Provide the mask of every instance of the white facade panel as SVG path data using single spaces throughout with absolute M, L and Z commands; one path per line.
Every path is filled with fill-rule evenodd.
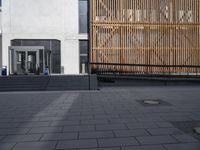
M 1 6 L 0 8 L 0 66 L 3 66 L 2 65 L 2 15 Z M 0 75 L 1 73 L 1 67 L 0 68 Z
M 64 48 L 65 46 L 65 51 L 60 52 L 63 54 L 61 56 L 62 64 L 64 67 L 64 72 L 67 74 L 75 74 L 79 73 L 79 60 L 73 58 L 77 58 L 75 57 L 79 56 L 79 50 L 78 52 L 79 47 L 79 43 L 77 39 L 73 39 L 75 40 L 65 40 L 63 46 Z M 69 56 L 71 57 L 66 57 Z
M 64 20 L 65 16 L 64 11 L 64 0 L 15 0 L 11 0 L 10 7 L 11 28 L 11 32 L 14 33 L 23 33 L 30 34 L 28 33 L 39 34 L 39 33 L 46 34 L 62 34 L 63 32 Z

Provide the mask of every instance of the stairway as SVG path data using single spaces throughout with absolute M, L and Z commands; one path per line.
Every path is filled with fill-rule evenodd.
M 1 76 L 0 79 L 0 91 L 54 91 L 73 90 L 96 90 L 97 88 L 97 79 L 96 75 L 89 75 L 91 76 L 85 75 L 65 75 L 63 76 L 9 76 L 5 77 Z

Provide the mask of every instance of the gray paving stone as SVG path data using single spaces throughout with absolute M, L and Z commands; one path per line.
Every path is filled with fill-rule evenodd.
M 20 123 L 0 123 L 0 129 L 3 128 L 14 128 L 18 127 Z
M 166 128 L 173 128 L 174 127 L 171 123 L 167 122 L 157 122 L 155 123 L 159 126 L 157 127 Z
M 81 123 L 83 125 L 95 125 L 108 124 L 108 120 L 82 120 Z
M 131 137 L 127 138 L 118 138 L 102 139 L 98 139 L 99 146 L 102 147 L 109 147 L 124 146 L 128 146 L 137 145 L 139 144 L 136 140 L 135 138 Z
M 114 137 L 113 132 L 109 131 L 97 131 L 93 132 L 80 132 L 79 134 L 79 138 L 82 139 L 98 138 L 110 138 Z
M 149 136 L 147 135 L 151 136 L 150 135 L 146 130 L 142 129 L 138 129 L 134 130 L 115 130 L 114 132 L 117 137 L 124 137 L 139 136 Z
M 78 139 L 78 133 L 74 133 L 76 132 L 72 133 L 59 133 L 45 134 L 42 136 L 41 141 L 45 141 L 58 140 L 69 140 Z
M 118 113 L 120 117 L 120 119 L 135 119 L 136 117 L 134 114 L 130 113 L 122 114 Z M 117 110 L 117 112 L 118 112 L 118 111 Z M 111 117 L 111 119 L 112 119 L 112 118 Z M 114 117 L 114 119 L 115 119 L 115 118 Z
M 153 122 L 164 121 L 162 118 L 158 117 L 136 117 L 136 121 L 137 120 L 140 122 Z
M 121 150 L 120 147 L 118 148 L 98 148 L 92 149 L 94 148 L 90 149 L 77 149 L 80 150 Z
M 11 150 L 12 147 L 15 147 L 13 146 L 17 143 L 0 143 L 0 150 Z
M 177 143 L 178 141 L 174 138 L 170 136 L 146 136 L 142 137 L 137 137 L 137 140 L 142 144 L 160 144 L 173 143 Z
M 5 135 L 18 134 L 25 134 L 31 129 L 29 128 L 8 128 L 4 129 L 0 129 L 0 135 Z
M 184 116 L 166 116 L 162 117 L 164 120 L 169 121 L 192 121 L 192 119 L 188 117 Z
M 197 115 L 193 116 L 189 116 L 189 118 L 191 118 L 193 120 L 199 121 L 200 119 L 200 115 Z
M 186 143 L 185 142 L 191 143 L 194 142 L 198 142 L 198 140 L 193 137 L 189 135 L 184 134 L 182 135 L 174 135 L 172 136 L 178 140 L 178 141 Z
M 110 124 L 106 125 L 96 125 L 96 130 L 100 130 L 98 131 L 103 130 L 101 131 L 106 130 L 118 130 L 127 129 L 127 127 L 123 124 Z
M 6 136 L 0 136 L 0 140 L 1 140 Z
M 91 115 L 87 115 L 89 116 L 73 116 L 67 117 L 67 120 L 88 120 L 93 119 L 95 118 Z
M 10 135 L 5 137 L 2 142 L 28 142 L 35 141 L 39 141 L 40 137 L 41 139 L 42 134 L 30 134 L 26 135 Z
M 55 146 L 56 146 L 56 142 L 51 141 L 49 142 L 28 142 L 20 143 L 16 144 L 12 150 L 54 150 Z
M 165 150 L 165 148 L 163 146 L 159 145 L 150 145 L 146 146 L 135 146 L 123 147 L 122 150 Z
M 158 128 L 158 127 L 155 123 L 143 122 L 144 123 L 140 122 L 142 123 L 130 123 L 132 124 L 128 123 L 127 125 L 129 129 L 143 129 L 154 128 Z
M 62 132 L 63 128 L 64 127 L 36 127 L 32 128 L 29 132 L 30 133 L 49 133 Z
M 160 128 L 156 129 L 147 129 L 150 134 L 155 135 L 170 135 L 183 134 L 183 132 L 176 128 Z
M 43 122 L 42 121 L 46 122 L 45 121 L 47 122 L 50 121 L 61 121 L 65 119 L 61 116 L 62 117 L 55 116 L 53 117 L 41 117 L 40 116 L 39 121 Z
M 18 119 L 8 118 L 1 118 L 0 123 L 20 123 L 21 122 L 19 118 L 19 121 Z
M 95 114 L 94 119 L 104 119 L 102 120 L 107 119 L 115 119 L 113 118 L 119 119 L 121 117 L 118 115 L 96 115 Z
M 36 119 L 35 117 L 31 118 L 31 120 L 30 119 L 30 115 L 29 117 L 23 118 L 18 118 L 16 117 L 11 119 L 13 120 L 9 122 L 15 123 L 14 122 L 20 123 L 18 122 L 27 122 L 32 121 L 31 122 L 35 121 L 39 121 L 39 120 L 38 116 Z
M 98 147 L 97 142 L 96 140 L 92 139 L 88 139 L 86 140 L 79 140 L 63 141 L 59 141 L 56 147 L 56 149 L 73 149 L 80 148 L 78 149 L 85 148 L 94 148 Z
M 57 110 L 55 113 L 55 111 L 47 112 L 49 111 L 45 111 L 41 112 L 35 115 L 35 116 L 42 117 L 53 117 L 57 115 L 57 112 L 56 114 Z
M 200 150 L 200 143 L 187 143 L 185 144 L 167 144 L 163 146 L 165 146 L 167 150 Z
M 137 120 L 132 118 L 125 119 L 119 118 L 121 119 L 109 119 L 109 122 L 114 124 L 115 123 L 134 123 L 139 122 Z
M 73 132 L 80 131 L 78 132 L 85 131 L 94 131 L 95 130 L 95 126 L 93 125 L 94 126 L 88 125 L 81 125 L 79 126 L 64 126 L 64 130 L 62 131 L 67 132 Z
M 51 122 L 50 126 L 67 126 L 80 125 L 80 121 L 79 120 L 76 120 L 72 121 L 55 121 Z
M 50 122 L 37 122 L 33 121 L 35 122 L 24 122 L 19 124 L 19 127 L 46 127 L 50 126 Z

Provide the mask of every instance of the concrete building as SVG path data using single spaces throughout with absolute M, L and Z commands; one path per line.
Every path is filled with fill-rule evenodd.
M 7 66 L 8 74 L 42 74 L 45 70 L 49 70 L 51 74 L 85 74 L 91 69 L 92 73 L 137 74 L 190 75 L 197 75 L 200 71 L 200 16 L 200 2 L 196 0 L 105 0 L 5 0 L 2 4 L 2 50 L 0 54 L 0 66 Z M 90 23 L 88 15 L 89 10 L 88 5 L 90 5 Z M 87 37 L 89 32 L 92 38 Z M 88 47 L 89 43 L 90 40 L 90 52 Z M 90 61 L 90 68 L 87 66 Z M 91 57 L 88 57 L 89 53 Z
M 9 74 L 26 74 L 43 73 L 44 69 L 48 67 L 51 74 L 74 74 L 87 73 L 88 49 L 88 27 L 87 23 L 88 19 L 88 5 L 87 0 L 17 0 L 2 1 L 2 25 L 3 45 L 0 57 L 0 66 L 7 66 Z
M 0 1 L 0 69 L 2 65 L 2 11 L 1 4 L 1 0 Z M 1 72 L 1 68 L 0 70 Z M 0 72 L 0 74 L 1 74 L 1 73 Z

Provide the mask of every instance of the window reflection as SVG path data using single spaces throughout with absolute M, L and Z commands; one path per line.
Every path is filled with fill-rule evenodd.
M 79 32 L 82 33 L 88 33 L 88 0 L 79 0 Z

